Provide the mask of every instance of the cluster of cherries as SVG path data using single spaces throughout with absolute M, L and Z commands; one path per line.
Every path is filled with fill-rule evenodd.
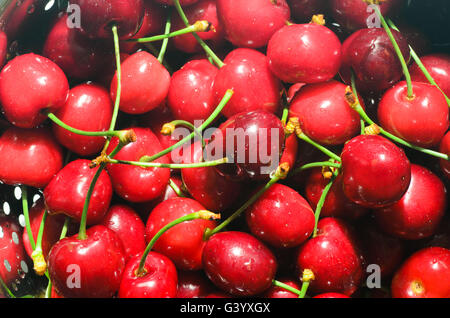
M 40 51 L 13 56 L 7 51 L 12 35 L 5 31 L 0 35 L 0 104 L 2 108 L 0 147 L 0 181 L 9 187 L 20 186 L 25 228 L 21 228 L 13 214 L 0 216 L 0 276 L 4 295 L 15 297 L 9 289 L 28 273 L 45 277 L 44 297 L 188 298 L 193 297 L 339 298 L 360 297 L 450 297 L 450 227 L 446 186 L 450 177 L 450 136 L 449 130 L 450 55 L 432 54 L 424 33 L 406 24 L 397 25 L 385 17 L 400 17 L 406 1 L 309 0 L 69 0 L 69 8 L 80 8 L 72 12 L 63 7 L 55 18 Z M 375 265 L 381 285 L 371 290 L 369 265 Z M 27 188 L 39 190 L 28 212 Z M 213 124 L 221 134 L 203 137 L 201 132 Z M 229 131 L 243 131 L 246 137 L 239 142 Z M 176 127 L 189 131 L 185 136 L 175 136 Z M 224 158 L 208 157 L 222 149 Z M 269 173 L 261 172 L 275 162 L 275 169 Z M 367 27 L 371 20 L 381 23 L 376 27 Z M 227 152 L 231 137 L 235 148 Z M 76 27 L 78 11 L 82 15 Z

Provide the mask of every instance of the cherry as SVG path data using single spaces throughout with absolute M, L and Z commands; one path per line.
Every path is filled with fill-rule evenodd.
M 407 191 L 411 178 L 411 165 L 403 150 L 387 139 L 378 135 L 361 135 L 352 139 L 345 145 L 341 155 L 342 161 L 342 182 L 344 194 L 352 201 L 360 205 L 372 208 L 383 207 L 397 202 Z
M 403 74 L 401 64 L 390 40 L 386 32 L 383 28 L 369 28 L 358 30 L 347 38 L 342 45 L 342 49 L 343 59 L 340 74 L 345 83 L 350 84 L 351 80 L 351 69 L 355 74 L 356 87 L 361 92 L 380 92 L 391 87 L 402 78 Z M 392 30 L 393 35 L 406 61 L 408 61 L 410 56 L 408 44 L 403 36 L 399 32 Z
M 446 153 L 444 154 L 450 155 L 450 132 L 447 132 L 443 138 L 440 143 L 439 149 L 441 153 Z M 442 159 L 439 161 L 440 163 L 441 170 L 448 179 L 450 179 L 450 161 Z
M 229 53 L 224 60 L 225 65 L 219 69 L 214 82 L 214 86 L 215 104 L 218 104 L 228 89 L 232 89 L 234 93 L 231 99 L 221 112 L 228 117 L 244 111 L 263 110 L 274 113 L 278 110 L 281 102 L 280 95 L 282 88 L 281 82 L 273 75 L 268 66 L 268 59 L 264 54 L 252 49 L 238 48 Z
M 47 128 L 24 129 L 15 127 L 11 127 L 6 130 L 0 138 L 0 175 L 0 180 L 4 183 L 12 185 L 22 184 L 38 188 L 44 188 L 63 166 L 63 153 L 61 148 Z
M 275 258 L 271 251 L 262 243 L 250 234 L 243 232 L 229 231 L 227 232 L 220 232 L 210 237 L 203 250 L 203 266 L 206 274 L 213 283 L 222 290 L 235 296 L 254 296 L 263 293 L 271 287 L 277 268 L 277 263 Z
M 297 298 L 300 296 L 299 295 L 285 289 L 274 285 L 268 289 L 262 296 L 264 298 Z M 296 281 L 288 279 L 281 279 L 279 281 L 289 286 L 298 290 L 300 290 L 300 286 L 299 285 Z
M 415 240 L 432 236 L 436 232 L 441 221 L 447 209 L 447 191 L 444 184 L 439 177 L 434 174 L 429 170 L 416 164 L 411 164 L 411 181 L 407 191 L 399 201 L 387 207 L 375 210 L 375 219 L 383 230 L 390 234 L 403 239 Z
M 258 48 L 266 46 L 271 36 L 279 29 L 284 26 L 286 22 L 290 17 L 290 10 L 288 5 L 285 0 L 274 1 L 256 0 L 248 0 L 244 2 L 237 0 L 232 1 L 226 0 L 217 0 L 217 13 L 220 21 L 224 27 L 225 31 L 226 37 L 232 44 L 239 47 Z
M 57 110 L 55 114 L 62 122 L 74 128 L 86 131 L 104 131 L 108 130 L 111 120 L 113 111 L 113 105 L 108 90 L 101 86 L 93 83 L 87 83 L 75 86 L 70 90 L 68 98 L 64 106 Z M 96 154 L 100 152 L 105 142 L 103 137 L 82 136 L 71 132 L 53 123 L 53 132 L 58 141 L 68 149 L 82 156 L 88 156 Z
M 178 271 L 178 284 L 177 289 L 176 298 L 203 298 L 209 294 L 214 290 L 214 287 L 202 271 Z
M 393 134 L 407 141 L 419 146 L 426 147 L 432 147 L 439 144 L 450 125 L 448 105 L 442 93 L 434 86 L 428 83 L 412 82 L 412 87 L 414 94 L 414 98 L 408 98 L 406 82 L 402 81 L 387 91 L 383 96 L 379 104 L 378 111 L 378 119 L 382 127 Z
M 8 47 L 8 41 L 6 33 L 2 31 L 0 31 L 0 69 L 5 64 L 7 55 Z
M 420 59 L 423 64 L 432 77 L 445 94 L 448 96 L 450 95 L 450 55 L 446 54 L 441 54 L 437 53 L 423 56 Z M 417 64 L 412 64 L 409 69 L 412 80 L 420 82 L 429 83 L 422 71 Z
M 276 247 L 291 248 L 299 245 L 308 239 L 314 229 L 315 220 L 314 213 L 309 204 L 299 193 L 284 185 L 279 184 L 275 184 L 253 203 L 246 211 L 246 220 L 252 234 L 264 242 Z
M 293 17 L 297 22 L 304 23 L 311 21 L 312 16 L 318 14 L 323 14 L 328 13 L 328 1 L 324 0 L 286 0 L 291 10 L 291 13 Z
M 58 108 L 63 106 L 68 96 L 69 90 L 69 85 L 66 77 L 62 70 L 52 61 L 42 56 L 37 55 L 33 53 L 28 53 L 14 58 L 5 65 L 0 73 L 0 104 L 2 105 L 5 116 L 11 123 L 19 127 L 26 128 L 32 128 L 42 123 L 46 118 L 45 111 L 53 111 Z
M 133 256 L 137 255 L 145 250 L 145 225 L 137 213 L 131 208 L 126 205 L 120 204 L 115 204 L 110 207 L 103 219 L 101 224 L 115 232 L 121 240 L 123 244 L 126 260 L 130 260 Z
M 396 273 L 391 284 L 391 290 L 393 298 L 446 298 L 450 297 L 450 250 L 439 247 L 431 247 L 417 251 L 405 261 L 401 267 Z
M 364 275 L 363 268 L 363 258 L 358 248 L 350 225 L 341 220 L 334 218 L 324 218 L 318 222 L 318 232 L 317 236 L 307 241 L 299 248 L 297 256 L 297 270 L 301 273 L 306 269 L 311 270 L 316 278 L 311 281 L 309 288 L 313 294 L 318 294 L 332 292 L 336 292 L 351 296 L 360 286 Z
M 107 167 L 115 193 L 126 200 L 133 202 L 145 202 L 156 198 L 162 194 L 168 182 L 170 175 L 170 170 L 166 168 L 146 168 L 122 164 L 109 164 Z M 131 143 L 123 147 L 114 158 L 121 160 L 139 161 L 142 156 L 155 154 L 163 150 L 160 143 L 155 135 L 149 128 L 131 127 L 135 133 L 137 138 L 136 142 Z M 113 137 L 107 151 L 108 155 L 117 146 L 119 142 L 118 138 Z M 169 163 L 166 155 L 154 161 L 161 163 Z
M 83 209 L 90 184 L 98 168 L 90 168 L 91 160 L 82 159 L 78 159 L 69 163 L 61 170 L 57 174 L 44 189 L 45 204 L 48 210 L 49 214 L 64 214 L 74 219 L 79 223 L 81 220 Z M 92 225 L 101 223 L 109 207 L 113 192 L 111 181 L 107 172 L 102 171 L 95 185 L 89 204 L 87 212 L 87 224 Z
M 176 119 L 184 120 L 198 126 L 209 117 L 216 107 L 213 92 L 213 85 L 218 69 L 205 59 L 201 60 L 195 60 L 187 62 L 184 66 L 173 74 L 171 80 L 167 98 L 167 103 L 172 113 Z
M 292 85 L 291 85 L 288 90 L 287 95 L 287 101 L 290 103 L 295 96 L 300 90 L 302 87 L 306 85 L 306 83 L 296 83 Z
M 332 293 L 325 293 L 314 296 L 313 298 L 350 298 L 349 296 L 342 294 L 338 293 L 334 293 L 330 292 Z
M 281 80 L 288 83 L 314 83 L 327 81 L 333 78 L 338 72 L 341 65 L 341 43 L 339 39 L 331 30 L 324 26 L 312 23 L 298 24 L 287 25 L 279 29 L 270 39 L 267 49 L 267 55 L 271 71 Z
M 152 55 L 145 51 L 139 51 L 126 58 L 122 65 L 122 89 L 120 107 L 121 111 L 132 114 L 141 114 L 149 111 L 159 106 L 164 100 L 168 93 L 170 82 L 170 74 L 158 60 Z M 116 100 L 117 86 L 117 71 L 111 83 L 110 90 L 112 100 Z
M 290 134 L 285 140 L 284 150 L 280 159 L 280 164 L 287 163 L 290 167 L 294 167 L 297 158 L 298 152 L 298 140 L 299 140 L 295 134 Z
M 79 6 L 81 14 L 81 31 L 91 38 L 109 38 L 113 35 L 111 29 L 113 25 L 117 26 L 119 38 L 123 40 L 130 38 L 137 33 L 141 26 L 144 15 L 144 0 L 70 0 L 70 3 Z
M 57 242 L 51 249 L 48 259 L 48 269 L 51 280 L 56 292 L 62 296 L 68 298 L 108 298 L 113 296 L 119 289 L 121 279 L 125 266 L 125 256 L 120 238 L 111 230 L 101 225 L 96 225 L 86 230 L 87 238 L 82 240 L 75 236 L 65 238 Z
M 189 6 L 198 2 L 200 0 L 179 0 L 180 5 L 183 6 Z M 174 6 L 173 0 L 153 0 L 161 4 L 168 5 Z
M 298 117 L 302 132 L 315 141 L 325 145 L 340 145 L 357 135 L 360 131 L 360 118 L 357 112 L 351 108 L 345 98 L 345 94 L 347 86 L 337 81 L 331 80 L 332 81 L 322 83 L 306 85 L 302 87 L 291 101 L 289 111 L 290 117 Z

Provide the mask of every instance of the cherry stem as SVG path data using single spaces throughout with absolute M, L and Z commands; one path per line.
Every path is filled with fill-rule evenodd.
M 293 293 L 299 296 L 300 294 L 301 296 L 301 291 L 293 287 L 279 281 L 275 280 L 272 281 L 272 282 L 274 286 L 284 289 Z
M 68 227 L 70 223 L 71 220 L 70 217 L 66 217 L 65 220 L 59 239 L 60 240 L 66 237 L 68 229 Z
M 318 224 L 320 217 L 321 211 L 325 202 L 325 201 L 330 189 L 333 184 L 335 178 L 332 175 L 332 177 L 328 183 L 323 190 L 315 210 L 314 217 L 315 215 L 315 223 L 313 232 L 312 236 L 313 238 L 317 236 L 317 230 Z
M 208 167 L 220 165 L 228 162 L 228 158 L 225 157 L 220 159 L 212 161 L 200 162 L 195 163 L 183 164 L 171 163 L 171 164 L 152 162 L 145 162 L 133 161 L 121 160 L 106 158 L 106 162 L 109 164 L 125 164 L 147 168 L 165 168 L 176 169 L 195 168 Z
M 173 133 L 176 128 L 176 126 L 183 126 L 193 131 L 202 142 L 202 148 L 204 148 L 206 144 L 205 140 L 204 140 L 200 131 L 191 123 L 187 121 L 183 120 L 174 120 L 174 121 L 164 124 L 160 132 L 164 135 L 169 135 Z
M 45 259 L 43 255 L 42 244 L 43 233 L 44 233 L 46 218 L 47 220 L 48 210 L 46 209 L 45 208 L 42 218 L 39 229 L 38 234 L 36 241 L 36 246 L 32 253 L 32 258 L 34 265 L 34 269 L 37 274 L 41 276 L 45 273 L 48 278 L 49 276 L 47 270 L 47 265 Z
M 296 136 L 300 139 L 310 144 L 325 154 L 329 157 L 335 160 L 340 162 L 341 160 L 341 158 L 337 155 L 332 152 L 325 147 L 314 141 L 302 132 L 301 132 Z
M 28 203 L 28 199 L 27 188 L 25 185 L 21 185 L 21 196 L 23 213 L 25 221 L 26 229 L 29 239 L 32 250 L 36 250 L 36 246 L 34 238 L 32 233 L 29 214 Z
M 130 39 L 126 41 L 133 42 L 137 42 L 142 43 L 149 42 L 153 42 L 162 40 L 178 36 L 195 32 L 208 32 L 211 26 L 211 23 L 205 20 L 201 20 L 195 22 L 195 23 L 184 28 L 179 30 L 159 35 L 144 38 L 134 39 Z M 166 28 L 168 24 L 170 29 L 170 18 L 166 26 Z
M 157 58 L 160 63 L 163 63 L 165 54 L 167 50 L 169 39 L 170 38 L 165 38 L 162 43 L 161 46 L 159 53 Z M 171 29 L 171 13 L 170 11 L 167 17 L 164 33 L 165 34 L 169 34 Z
M 206 53 L 214 62 L 219 68 L 223 67 L 225 65 L 223 62 L 211 49 L 198 35 L 195 31 L 192 34 L 200 45 L 204 50 Z M 173 2 L 176 9 L 179 15 L 186 27 L 190 26 L 190 24 L 180 4 L 179 0 L 174 0 Z
M 322 161 L 324 162 L 319 162 L 309 163 L 299 167 L 294 170 L 291 175 L 294 175 L 302 171 L 313 168 L 320 167 L 326 167 L 341 168 L 341 164 L 339 163 L 328 161 Z
M 379 5 L 374 5 L 374 9 L 380 20 L 382 25 L 386 32 L 392 44 L 401 64 L 407 85 L 407 96 L 409 99 L 413 99 L 414 95 L 412 87 L 412 82 L 411 78 L 406 61 L 397 42 L 394 37 L 392 32 L 389 26 L 383 16 L 380 10 Z
M 311 281 L 315 279 L 314 274 L 310 269 L 306 269 L 303 271 L 302 278 L 302 284 L 300 292 L 299 298 L 303 298 L 305 297 L 309 286 Z
M 158 59 L 160 55 L 164 45 L 164 41 L 166 41 L 165 39 L 163 42 L 163 45 L 159 51 L 151 44 L 153 43 L 143 43 L 143 47 L 144 45 L 154 56 L 158 56 Z M 171 67 L 165 60 L 161 58 L 161 60 L 159 60 L 167 70 L 171 75 L 173 72 L 172 68 Z M 164 53 L 165 55 L 165 52 Z
M 198 219 L 209 220 L 215 220 L 220 218 L 220 214 L 216 214 L 212 212 L 205 210 L 201 210 L 181 217 L 175 220 L 170 222 L 160 229 L 152 238 L 148 244 L 141 258 L 138 268 L 135 275 L 139 277 L 145 275 L 145 271 L 144 268 L 146 259 L 149 253 L 158 239 L 168 230 L 173 227 L 179 224 L 184 222 Z
M 233 95 L 233 90 L 229 89 L 225 94 L 221 101 L 214 111 L 205 121 L 204 123 L 197 128 L 199 131 L 203 131 L 207 127 L 208 127 L 211 122 L 218 116 L 229 101 Z M 184 138 L 175 144 L 154 155 L 150 156 L 144 156 L 140 158 L 139 162 L 151 162 L 163 156 L 182 145 L 193 138 L 195 135 L 195 131 L 189 135 Z
M 184 193 L 172 179 L 169 179 L 169 185 L 177 195 L 179 197 L 186 197 L 186 195 Z
M 0 274 L 0 285 L 8 295 L 10 299 L 11 298 L 16 298 L 16 297 L 11 291 L 3 280 Z

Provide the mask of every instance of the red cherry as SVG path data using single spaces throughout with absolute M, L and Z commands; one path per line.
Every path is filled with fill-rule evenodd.
M 167 99 L 167 103 L 171 111 L 175 118 L 187 121 L 198 126 L 205 120 L 209 117 L 216 107 L 213 92 L 213 85 L 218 69 L 206 60 L 204 59 L 191 61 L 187 63 L 180 69 L 173 74 L 171 80 Z
M 2 105 L 6 118 L 14 125 L 24 128 L 30 128 L 40 125 L 46 118 L 45 111 L 53 111 L 63 106 L 68 96 L 69 89 L 69 85 L 66 77 L 62 70 L 53 62 L 45 57 L 30 53 L 16 57 L 7 63 L 0 73 L 0 104 Z
M 400 82 L 385 93 L 380 101 L 378 109 L 378 120 L 383 128 L 401 138 L 407 141 L 422 147 L 432 147 L 438 144 L 442 139 L 450 124 L 448 106 L 444 97 L 440 91 L 435 87 L 427 83 L 416 82 L 412 82 L 412 88 L 415 96 L 412 99 L 408 98 L 406 82 Z
M 42 128 L 26 129 L 11 127 L 4 132 L 0 138 L 0 175 L 0 180 L 4 183 L 12 185 L 22 184 L 38 188 L 44 188 L 62 167 L 63 163 L 63 155 L 62 150 L 47 128 Z
M 145 202 L 156 198 L 162 194 L 166 187 L 170 176 L 170 169 L 164 168 L 146 168 L 122 164 L 109 164 L 107 167 L 116 194 L 125 199 L 132 202 Z M 121 160 L 139 161 L 142 156 L 155 154 L 163 150 L 157 138 L 149 128 L 132 127 L 137 137 L 136 141 L 125 146 L 120 150 L 114 158 Z M 113 137 L 106 153 L 110 153 L 118 145 L 119 139 L 115 137 Z M 169 163 L 166 155 L 154 161 L 161 163 Z
M 44 189 L 45 204 L 50 214 L 64 214 L 69 216 L 74 219 L 79 223 L 81 220 L 84 204 L 89 187 L 98 167 L 93 169 L 89 166 L 92 161 L 83 159 L 78 159 L 69 163 L 61 170 L 58 173 Z M 87 213 L 87 225 L 99 224 L 103 219 L 109 207 L 113 192 L 110 178 L 106 171 L 102 171 L 95 185 Z
M 297 246 L 306 241 L 313 232 L 315 221 L 314 213 L 309 204 L 300 194 L 285 185 L 275 184 L 253 203 L 246 211 L 246 215 L 247 223 L 252 234 L 256 237 L 272 246 L 287 248 Z
M 178 274 L 178 282 L 176 298 L 203 298 L 209 294 L 214 290 L 214 287 L 211 283 L 206 276 L 203 271 L 179 271 Z
M 162 254 L 168 257 L 175 263 L 176 267 L 182 270 L 198 270 L 202 268 L 202 263 L 201 259 L 204 246 L 207 243 L 202 239 L 207 228 L 213 229 L 216 225 L 216 221 L 204 220 L 198 219 L 181 223 L 168 230 L 155 243 L 153 250 Z M 170 222 L 188 214 L 200 211 L 205 209 L 201 204 L 192 199 L 179 197 L 169 199 L 161 203 L 154 208 L 148 217 L 145 230 L 147 243 L 153 238 L 161 228 Z
M 344 194 L 352 201 L 360 205 L 371 208 L 382 207 L 392 204 L 400 200 L 407 190 L 411 179 L 411 165 L 403 150 L 387 139 L 378 135 L 361 135 L 352 139 L 345 145 L 341 155 L 342 163 L 342 172 L 343 177 L 342 182 Z
M 86 83 L 74 87 L 70 90 L 68 98 L 64 106 L 57 110 L 55 114 L 61 121 L 74 128 L 87 131 L 104 131 L 108 130 L 111 120 L 113 111 L 113 105 L 108 90 L 99 85 L 91 83 Z M 89 156 L 100 152 L 105 142 L 103 137 L 82 136 L 71 132 L 63 128 L 56 124 L 53 124 L 53 132 L 60 143 L 70 150 L 82 156 Z
M 254 296 L 263 293 L 271 287 L 277 268 L 277 263 L 275 258 L 271 251 L 262 243 L 254 237 L 244 232 L 229 231 L 215 234 L 208 239 L 203 251 L 203 266 L 206 274 L 213 283 L 222 290 L 235 296 Z
M 8 47 L 8 41 L 6 33 L 2 31 L 0 31 L 0 69 L 5 64 L 7 55 Z
M 226 0 L 217 0 L 217 13 L 220 21 L 223 25 L 225 29 L 226 37 L 232 44 L 238 47 L 258 48 L 266 46 L 271 36 L 279 29 L 284 26 L 290 17 L 290 10 L 288 5 L 285 0 L 274 1 L 256 0 L 248 0 L 244 2 L 237 0 L 232 1 Z
M 430 247 L 418 251 L 408 258 L 397 272 L 394 277 L 391 284 L 391 291 L 394 298 L 450 298 L 450 250 L 438 247 Z
M 122 86 L 120 104 L 120 110 L 127 113 L 134 114 L 141 114 L 149 111 L 159 106 L 164 100 L 168 93 L 170 82 L 170 74 L 160 62 L 152 55 L 145 51 L 140 51 L 131 55 L 125 59 L 121 66 L 122 76 L 121 82 Z M 117 86 L 117 71 L 111 82 L 110 88 L 110 92 L 112 100 L 116 100 Z
M 348 296 L 343 294 L 337 293 L 325 293 L 314 296 L 313 298 L 351 298 Z
M 360 286 L 364 275 L 363 268 L 363 261 L 349 225 L 338 219 L 332 218 L 324 218 L 318 222 L 318 234 L 315 238 L 311 238 L 299 248 L 297 258 L 297 267 L 300 274 L 306 269 L 310 270 L 315 274 L 315 279 L 311 281 L 309 288 L 313 294 L 317 294 L 331 292 L 336 292 L 351 296 Z
M 442 153 L 444 153 L 450 156 L 450 132 L 447 132 L 443 138 L 440 143 L 439 150 Z M 442 171 L 447 178 L 450 179 L 450 161 L 442 159 L 440 159 L 440 166 Z
M 327 145 L 340 145 L 357 135 L 360 131 L 360 118 L 358 113 L 351 108 L 345 98 L 345 94 L 347 86 L 339 82 L 333 80 L 328 82 L 308 85 L 303 86 L 297 93 L 290 103 L 290 117 L 298 117 L 302 131 L 309 137 L 317 142 Z
M 446 54 L 428 54 L 430 55 L 422 56 L 420 59 L 423 64 L 434 80 L 448 97 L 450 94 L 450 55 Z M 423 73 L 420 68 L 416 64 L 412 64 L 409 69 L 412 81 L 428 83 L 428 81 Z
M 179 0 L 179 2 L 182 7 L 185 6 L 189 6 L 198 2 L 200 0 Z M 173 0 L 153 0 L 161 4 L 173 6 Z
M 122 241 L 126 258 L 127 261 L 136 255 L 143 252 L 146 246 L 145 241 L 145 225 L 137 213 L 131 208 L 122 204 L 118 204 L 111 206 L 103 219 L 101 224 L 115 232 Z
M 291 13 L 294 19 L 298 22 L 305 23 L 310 22 L 313 15 L 318 14 L 326 14 L 328 10 L 328 5 L 327 0 L 287 0 L 288 3 L 291 9 Z
M 285 140 L 284 150 L 280 159 L 280 164 L 284 163 L 288 163 L 289 167 L 294 167 L 295 164 L 297 159 L 298 151 L 298 140 L 299 140 L 295 134 L 290 134 Z
M 287 25 L 278 30 L 271 38 L 268 44 L 267 53 L 270 68 L 275 75 L 284 82 L 291 83 L 314 83 L 327 81 L 333 78 L 338 72 L 341 65 L 341 43 L 339 39 L 331 30 L 324 26 L 312 23 L 300 24 Z
M 298 300 L 298 294 L 296 294 L 283 288 L 277 286 L 273 286 L 267 290 L 262 296 L 264 298 L 297 298 Z M 297 282 L 293 280 L 283 279 L 279 280 L 279 281 L 289 286 L 298 290 L 301 288 Z
M 238 48 L 229 53 L 224 60 L 225 65 L 219 69 L 214 82 L 215 105 L 218 104 L 228 89 L 232 89 L 234 93 L 232 97 L 222 112 L 227 118 L 240 112 L 258 110 L 263 110 L 274 113 L 278 110 L 281 102 L 280 97 L 282 86 L 280 82 L 271 72 L 268 65 L 268 59 L 264 54 L 252 49 Z
M 383 230 L 392 235 L 405 239 L 413 240 L 420 239 L 432 236 L 436 231 L 445 213 L 447 206 L 447 191 L 444 184 L 440 178 L 424 167 L 412 163 L 411 168 L 411 181 L 407 191 L 399 201 L 391 205 L 384 208 L 375 210 L 375 219 Z

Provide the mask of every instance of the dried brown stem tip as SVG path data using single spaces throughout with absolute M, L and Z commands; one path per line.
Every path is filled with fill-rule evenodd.
M 124 130 L 120 132 L 119 137 L 119 142 L 124 145 L 134 142 L 137 140 L 137 137 L 134 131 L 135 130 L 129 129 L 128 130 Z
M 196 32 L 207 32 L 212 30 L 215 31 L 214 27 L 213 26 L 209 21 L 203 20 L 198 20 L 200 21 L 196 21 L 193 25 Z
M 168 123 L 164 124 L 160 132 L 162 132 L 160 133 L 164 135 L 168 136 L 166 135 L 171 135 L 175 129 L 175 125 L 171 123 Z
M 324 178 L 325 179 L 331 179 L 333 176 L 333 172 L 335 168 L 326 166 L 322 167 L 322 175 Z
M 359 103 L 358 103 L 357 99 L 352 90 L 350 86 L 347 86 L 346 89 L 345 94 L 345 98 L 347 102 L 350 106 L 352 109 L 356 108 Z
M 324 16 L 323 14 L 319 14 L 317 15 L 313 15 L 313 16 L 310 23 L 319 25 L 323 25 L 322 26 L 326 24 L 326 22 L 324 18 Z
M 104 152 L 102 152 L 97 158 L 93 159 L 89 165 L 90 168 L 94 168 L 105 162 L 107 162 L 108 159 L 106 153 Z
M 221 215 L 219 214 L 217 214 L 207 210 L 200 210 L 202 211 L 198 211 L 200 218 L 206 220 L 217 220 L 221 218 Z
M 303 271 L 302 280 L 304 282 L 309 282 L 315 279 L 315 276 L 311 269 L 306 269 Z
M 365 127 L 364 131 L 366 135 L 378 135 L 382 132 L 381 131 L 380 127 L 376 124 L 372 124 L 366 127 Z
M 42 252 L 40 251 L 35 251 L 32 253 L 32 257 L 34 265 L 34 271 L 35 271 L 37 275 L 42 276 L 44 275 L 47 269 L 47 265 L 44 257 Z
M 282 162 L 278 167 L 274 175 L 280 179 L 285 179 L 287 176 L 289 172 L 290 168 L 289 164 L 286 162 Z

